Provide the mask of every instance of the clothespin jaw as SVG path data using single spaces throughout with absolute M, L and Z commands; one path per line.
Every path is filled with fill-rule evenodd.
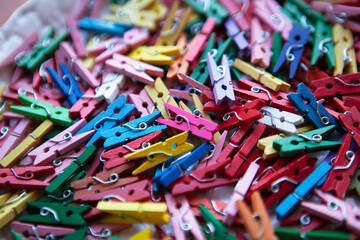
M 130 25 L 126 24 L 115 23 L 115 22 L 92 18 L 91 18 L 86 17 L 81 19 L 78 23 L 79 28 L 93 32 L 98 33 L 103 33 L 111 35 L 122 36 L 123 36 L 124 32 L 130 29 L 131 27 Z
M 273 147 L 279 151 L 281 157 L 286 156 L 290 156 L 310 152 L 327 150 L 334 149 L 338 148 L 343 142 L 329 141 L 323 140 L 332 133 L 335 128 L 336 127 L 332 125 L 314 130 L 295 136 L 286 137 L 273 142 Z
M 219 27 L 222 23 L 228 16 L 228 12 L 215 0 L 193 1 L 189 0 L 185 0 L 186 3 L 190 6 L 196 11 L 207 16 L 209 19 L 209 17 L 214 18 L 216 19 L 216 23 Z
M 235 98 L 233 87 L 231 81 L 231 77 L 229 65 L 227 56 L 225 55 L 222 56 L 221 66 L 217 66 L 216 62 L 210 52 L 208 52 L 206 60 L 210 75 L 211 82 L 213 86 L 214 95 L 216 104 L 219 105 L 225 102 L 230 105 L 233 105 Z
M 28 117 L 43 120 L 49 119 L 56 124 L 62 125 L 67 127 L 71 125 L 72 120 L 69 116 L 69 109 L 62 107 L 55 107 L 48 103 L 44 102 L 22 95 L 18 95 L 18 101 L 29 107 L 19 106 L 10 106 L 11 111 L 24 115 Z
M 170 65 L 173 63 L 173 59 L 170 55 L 179 55 L 180 53 L 180 49 L 176 46 L 140 46 L 128 54 L 128 57 L 151 64 L 156 65 L 165 66 Z
M 192 150 L 195 147 L 191 144 L 186 142 L 188 135 L 187 131 L 179 134 L 167 139 L 163 142 L 159 142 L 144 149 L 129 154 L 124 157 L 128 160 L 132 159 L 136 159 L 146 157 L 147 161 L 133 171 L 133 176 L 140 173 L 165 161 L 172 157 L 174 157 L 185 152 Z

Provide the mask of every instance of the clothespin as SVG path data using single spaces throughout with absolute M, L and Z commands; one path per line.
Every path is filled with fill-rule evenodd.
M 207 19 L 202 27 L 201 31 L 195 36 L 190 45 L 190 47 L 186 55 L 185 60 L 191 63 L 199 56 L 210 35 L 214 30 L 217 20 L 214 18 L 209 17 Z
M 301 201 L 307 197 L 312 191 L 324 178 L 331 169 L 331 167 L 327 162 L 322 162 L 310 175 L 295 188 L 294 192 L 289 195 L 277 206 L 276 211 L 278 219 L 282 220 L 292 214 L 300 205 Z
M 167 139 L 163 142 L 160 142 L 140 150 L 135 151 L 125 156 L 125 159 L 135 159 L 145 157 L 148 159 L 143 164 L 133 171 L 133 175 L 136 175 L 163 162 L 167 160 L 172 157 L 174 157 L 185 152 L 192 150 L 194 147 L 193 145 L 186 142 L 189 133 L 184 132 Z
M 301 240 L 305 238 L 305 239 L 312 240 L 326 240 L 324 239 L 333 240 L 349 240 L 351 239 L 351 235 L 349 233 L 329 231 L 330 232 L 322 231 L 311 231 L 303 233 L 296 229 L 284 228 L 278 228 L 280 227 L 274 229 L 277 236 L 281 239 L 288 240 Z
M 171 215 L 171 220 L 174 231 L 175 237 L 179 240 L 183 240 L 187 239 L 187 232 L 191 231 L 191 235 L 197 239 L 202 240 L 206 239 L 201 229 L 199 224 L 192 211 L 190 205 L 185 196 L 174 197 L 170 194 L 165 194 L 166 204 L 167 202 L 168 209 Z
M 95 99 L 99 102 L 105 99 L 105 101 L 109 104 L 111 104 L 118 96 L 120 90 L 123 85 L 124 85 L 125 81 L 125 76 L 122 74 L 112 72 L 108 72 L 108 73 L 103 75 L 103 79 L 102 83 L 97 89 L 97 91 L 95 95 L 94 94 Z
M 174 60 L 173 64 L 170 65 L 166 76 L 167 81 L 173 81 L 177 78 L 183 85 L 184 81 L 179 74 L 187 74 L 189 69 L 189 64 L 190 63 L 185 60 L 186 54 L 185 54 L 188 48 L 187 41 L 187 37 L 186 33 L 182 33 L 179 37 L 176 45 L 180 50 L 181 51 L 180 55 L 175 57 Z
M 152 230 L 151 228 L 147 228 L 143 230 L 136 234 L 132 236 L 129 240 L 151 240 L 152 234 Z
M 264 239 L 262 240 L 278 239 L 275 234 L 274 230 L 271 224 L 270 218 L 261 196 L 260 192 L 256 191 L 251 194 L 251 199 L 253 210 L 252 212 L 247 205 L 244 200 L 237 200 L 236 202 L 239 214 L 243 220 L 246 229 L 249 233 L 252 239 Z
M 324 193 L 319 190 L 315 189 L 314 192 L 316 196 L 320 199 L 322 203 L 314 203 L 309 201 L 305 201 L 301 203 L 301 207 L 306 211 L 314 215 L 325 219 L 336 224 L 344 226 L 348 229 L 355 233 L 356 235 L 360 234 L 359 220 L 357 216 L 360 214 L 360 210 L 355 207 L 350 203 L 329 194 Z
M 265 29 L 263 29 L 260 22 L 258 18 L 252 18 L 251 25 L 251 64 L 260 66 L 262 68 L 266 69 L 269 67 L 270 63 L 271 56 L 272 38 L 269 31 Z
M 343 131 L 342 127 L 338 124 L 336 120 L 333 116 L 329 114 L 322 104 L 317 101 L 316 102 L 316 98 L 304 84 L 300 83 L 297 89 L 297 93 L 289 93 L 288 98 L 293 105 L 302 113 L 305 114 L 305 119 L 311 122 L 314 127 L 320 128 L 330 124 L 332 124 L 336 126 L 337 131 L 341 132 Z
M 168 103 L 164 103 L 164 107 L 170 110 L 170 120 L 164 119 L 158 119 L 157 121 L 160 123 L 179 130 L 192 133 L 194 135 L 210 141 L 214 141 L 214 133 L 219 130 L 219 125 L 197 116 L 189 113 Z
M 235 43 L 240 50 L 244 50 L 244 49 L 248 48 L 249 44 L 247 40 L 244 35 L 245 35 L 245 32 L 240 29 L 237 24 L 233 18 L 229 18 L 225 21 L 224 25 L 226 29 L 227 33 L 228 36 L 232 38 Z M 222 5 L 226 4 L 227 1 L 222 1 L 225 3 Z
M 170 217 L 167 212 L 167 207 L 166 203 L 159 202 L 155 203 L 149 202 L 142 203 L 138 202 L 109 202 L 99 201 L 96 208 L 101 211 L 107 213 L 111 214 L 101 218 L 101 223 L 149 223 L 161 225 L 167 224 L 170 219 Z
M 147 135 L 143 137 L 137 139 L 124 145 L 104 152 L 101 156 L 101 157 L 106 163 L 105 167 L 106 169 L 110 169 L 128 162 L 128 160 L 124 157 L 127 155 L 138 150 L 140 150 L 144 149 L 148 147 L 152 144 L 162 135 L 162 130 L 161 132 L 160 130 L 153 133 Z
M 22 95 L 18 95 L 18 101 L 28 106 L 11 106 L 10 109 L 13 112 L 32 118 L 45 121 L 44 120 L 48 119 L 57 124 L 64 126 L 70 126 L 73 120 L 69 116 L 69 109 L 62 107 L 55 107 L 48 103 L 44 102 Z
M 75 118 L 88 119 L 96 109 L 99 109 L 101 104 L 96 100 L 94 95 L 95 93 L 94 89 L 90 88 L 83 94 L 83 95 L 69 110 L 69 115 L 71 118 Z M 87 96 L 92 96 L 91 98 L 87 98 Z
M 53 224 L 57 224 L 75 226 L 82 226 L 86 224 L 85 220 L 83 219 L 82 215 L 92 209 L 89 205 L 68 205 L 66 206 L 62 204 L 56 203 L 31 202 L 30 202 L 28 200 L 27 205 L 32 208 L 34 213 L 39 211 L 39 214 L 34 214 L 26 216 L 20 217 L 19 220 L 25 222 L 38 223 Z
M 296 1 L 294 5 L 293 1 L 286 1 L 283 6 L 282 8 L 282 12 L 294 23 L 295 23 L 299 25 L 303 28 L 308 27 L 310 27 L 312 34 L 315 31 L 314 22 L 319 20 L 323 22 L 324 22 L 328 21 L 322 17 L 324 16 L 320 16 L 323 18 L 311 18 L 307 12 L 304 12 L 300 9 L 304 9 L 298 7 L 300 1 Z M 309 39 L 309 41 L 312 45 L 314 42 L 314 36 L 310 34 Z M 312 10 L 308 5 L 306 11 L 312 11 Z M 306 3 L 300 2 L 305 5 Z
M 19 160 L 27 151 L 33 147 L 37 146 L 41 141 L 41 138 L 48 133 L 49 133 L 54 124 L 49 120 L 46 120 L 43 122 L 31 133 L 19 144 L 0 161 L 0 165 L 4 167 L 9 167 L 15 164 L 17 160 Z
M 218 67 L 215 61 L 210 52 L 207 55 L 207 65 L 209 69 L 210 77 L 213 88 L 216 105 L 220 105 L 221 103 L 225 102 L 230 105 L 234 104 L 235 98 L 233 87 L 231 81 L 231 77 L 229 65 L 227 56 L 223 54 L 221 63 Z
M 272 90 L 277 92 L 278 91 L 289 92 L 287 91 L 291 88 L 289 84 L 275 77 L 269 73 L 262 69 L 259 69 L 237 58 L 236 58 L 232 66 L 248 75 L 253 79 L 258 81 Z
M 19 214 L 25 210 L 27 206 L 26 203 L 28 201 L 35 201 L 41 196 L 41 192 L 37 190 L 31 192 L 27 190 L 18 190 L 14 193 L 10 192 L 4 194 L 0 196 L 0 205 L 1 209 L 0 216 L 0 228 L 2 228 Z
M 170 235 L 164 231 L 164 230 L 159 227 L 161 226 L 155 225 L 155 227 L 156 231 L 159 236 L 161 240 L 175 240 L 174 236 Z
M 86 55 L 86 51 L 85 46 L 83 42 L 81 37 L 80 32 L 77 25 L 77 20 L 74 14 L 67 14 L 66 18 L 66 22 L 70 36 L 74 45 L 76 52 L 79 57 L 85 57 Z
M 144 44 L 148 41 L 149 37 L 149 32 L 143 29 L 136 28 L 132 28 L 124 33 L 124 35 L 122 38 L 116 37 L 111 38 L 100 43 L 88 49 L 88 55 L 97 55 L 95 59 L 95 63 L 101 63 L 108 59 L 112 57 L 112 55 L 116 53 L 121 54 L 127 54 L 131 49 L 139 46 Z
M 240 27 L 241 31 L 247 31 L 250 29 L 250 25 L 248 15 L 248 11 L 251 5 L 250 1 L 239 2 L 235 0 L 219 0 L 219 1 L 222 5 L 228 12 L 230 16 L 227 20 L 231 19 Z M 225 25 L 226 27 L 226 23 L 225 21 Z
M 358 165 L 360 158 L 357 150 L 358 148 L 356 144 L 352 140 L 351 134 L 348 133 L 342 141 L 342 144 L 339 149 L 335 159 L 332 163 L 332 169 L 329 174 L 322 188 L 323 191 L 326 192 L 333 191 L 334 195 L 340 198 L 344 198 L 348 186 L 349 186 L 351 178 L 353 175 Z
M 58 48 L 60 44 L 68 38 L 68 33 L 61 35 L 56 38 L 52 39 L 55 33 L 54 29 L 50 29 L 33 47 L 33 49 L 28 53 L 24 55 L 19 59 L 20 58 L 14 57 L 18 60 L 15 61 L 18 66 L 24 68 L 25 66 L 28 70 L 32 71 L 35 71 L 43 62 L 53 55 L 53 54 Z
M 142 89 L 139 94 L 130 94 L 129 97 L 131 102 L 133 103 L 141 117 L 143 117 L 149 114 L 156 110 L 154 105 L 151 99 L 147 93 L 145 89 Z
M 93 224 L 87 227 L 87 229 L 86 238 L 90 240 L 95 240 L 99 238 L 107 238 L 114 234 L 116 234 L 125 229 L 127 229 L 131 227 L 131 225 L 129 224 Z
M 167 187 L 171 184 L 178 178 L 185 174 L 186 171 L 202 157 L 212 149 L 214 147 L 209 142 L 205 142 L 205 143 L 201 145 L 195 149 L 190 153 L 179 159 L 175 160 L 174 164 L 171 165 L 167 168 L 162 171 L 161 175 L 157 176 L 153 178 L 153 181 L 163 186 Z
M 333 76 L 341 75 L 345 72 L 350 73 L 357 73 L 357 67 L 356 62 L 355 51 L 353 47 L 354 42 L 353 41 L 353 37 L 352 32 L 348 29 L 344 29 L 340 23 L 334 25 L 332 30 L 333 32 L 334 51 L 335 59 L 335 67 L 333 71 Z
M 96 147 L 93 145 L 89 145 L 83 153 L 72 162 L 71 163 L 64 171 L 57 176 L 45 190 L 48 194 L 52 194 L 60 187 L 70 178 L 76 173 L 81 172 L 79 171 L 84 170 L 87 165 L 94 159 L 96 152 Z
M 61 237 L 69 234 L 75 231 L 75 228 L 66 227 L 58 226 L 53 226 L 37 224 L 18 222 L 20 221 L 15 221 L 11 222 L 11 229 L 22 237 L 24 237 L 21 239 L 26 239 L 25 235 L 29 239 L 35 238 L 36 240 L 36 236 L 44 238 L 49 238 L 49 236 L 56 237 Z
M 71 183 L 71 187 L 75 190 L 74 200 L 82 200 L 82 198 L 91 195 L 99 193 L 129 184 L 139 180 L 139 177 L 134 177 L 120 178 L 120 176 L 130 171 L 135 167 L 134 163 L 130 162 L 131 163 L 124 164 L 115 168 L 111 170 L 105 171 L 99 173 L 94 176 L 90 176 L 86 178 L 82 179 L 76 181 Z
M 78 85 L 76 81 L 66 66 L 65 63 L 60 63 L 61 70 L 62 74 L 62 76 L 58 75 L 56 71 L 49 67 L 46 68 L 50 75 L 54 83 L 59 90 L 66 99 L 70 106 L 74 105 L 82 96 L 83 94 Z
M 313 20 L 317 19 L 322 21 L 327 22 L 328 20 L 324 15 L 319 13 L 311 6 L 305 2 L 301 0 L 289 0 L 292 4 L 296 5 L 305 15 L 306 16 Z
M 163 125 L 159 125 L 151 126 L 150 125 L 155 123 L 156 119 L 159 119 L 161 112 L 157 111 L 144 117 L 138 118 L 134 120 L 124 124 L 121 126 L 114 127 L 110 129 L 99 132 L 89 141 L 87 145 L 88 145 L 99 140 L 104 140 L 104 148 L 111 148 L 116 147 L 128 141 L 131 141 L 137 138 L 150 134 L 159 130 L 165 130 L 167 127 Z
M 304 121 L 303 117 L 289 112 L 284 111 L 280 111 L 279 109 L 267 106 L 265 106 L 259 111 L 265 116 L 257 121 L 281 131 L 287 133 L 298 135 L 298 130 L 297 132 L 296 125 L 301 125 Z
M 185 4 L 186 3 L 190 6 L 196 11 L 201 14 L 203 14 L 208 18 L 212 18 L 216 19 L 216 25 L 221 25 L 224 20 L 228 17 L 228 13 L 216 0 L 212 0 L 196 1 L 185 0 Z
M 310 152 L 314 152 L 326 150 L 335 149 L 341 145 L 341 142 L 323 140 L 328 137 L 335 128 L 334 125 L 329 126 L 313 130 L 305 133 L 299 134 L 296 136 L 291 136 L 276 140 L 273 143 L 273 147 L 279 151 L 281 156 L 290 156 Z
M 252 2 L 252 3 L 254 7 L 253 11 L 255 15 L 265 23 L 275 32 L 281 32 L 282 38 L 286 40 L 288 39 L 290 33 L 293 26 L 292 22 L 287 17 L 284 13 L 282 13 L 280 5 L 275 1 L 270 0 L 270 1 L 257 0 Z M 277 20 L 273 21 L 275 17 Z
M 249 192 L 261 191 L 263 196 L 267 196 L 264 200 L 266 207 L 271 205 L 286 195 L 291 191 L 301 182 L 306 178 L 314 171 L 313 164 L 314 166 L 314 159 L 308 157 L 308 155 L 304 154 L 288 164 L 278 169 L 274 168 L 273 172 L 266 176 L 264 175 L 254 184 L 250 188 Z M 270 194 L 266 194 L 267 190 L 268 190 Z
M 310 32 L 310 28 L 306 28 L 302 29 L 297 24 L 293 24 L 293 27 L 290 33 L 287 41 L 284 45 L 281 52 L 279 57 L 274 67 L 273 72 L 274 73 L 278 72 L 283 64 L 288 61 L 290 66 L 289 79 L 293 79 L 297 70 L 299 64 L 304 50 L 305 44 L 307 43 Z
M 140 46 L 135 49 L 128 54 L 128 58 L 129 57 L 136 60 L 145 62 L 146 63 L 156 65 L 165 66 L 173 64 L 173 58 L 170 56 L 179 55 L 180 53 L 180 49 L 176 46 Z
M 94 18 L 85 17 L 78 21 L 78 27 L 84 30 L 99 34 L 104 33 L 109 35 L 122 36 L 123 36 L 124 32 L 130 29 L 131 27 L 130 25 L 126 24 L 122 24 L 111 21 L 107 21 L 102 19 L 98 19 Z
M 349 113 L 344 113 L 339 115 L 339 119 L 342 124 L 349 133 L 351 133 L 352 137 L 358 146 L 360 146 L 360 129 L 358 123 L 360 115 L 360 112 L 355 108 L 357 107 L 352 107 Z
M 204 233 L 207 239 L 213 239 L 217 240 L 224 239 L 229 240 L 233 240 L 237 239 L 234 236 L 230 235 L 227 228 L 209 212 L 203 205 L 199 205 L 198 207 L 200 211 L 202 216 L 206 223 L 207 228 L 203 228 Z

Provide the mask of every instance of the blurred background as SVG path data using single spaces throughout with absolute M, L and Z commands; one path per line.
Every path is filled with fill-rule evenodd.
M 26 1 L 27 0 L 0 0 L 0 25 L 4 25 L 2 24 L 9 18 L 13 11 Z

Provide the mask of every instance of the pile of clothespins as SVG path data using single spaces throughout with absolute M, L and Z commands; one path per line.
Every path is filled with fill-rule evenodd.
M 146 0 L 112 1 L 107 15 L 99 15 L 106 1 L 98 0 L 81 0 L 78 10 L 66 16 L 68 32 L 63 34 L 51 30 L 42 36 L 34 33 L 2 63 L 2 67 L 13 65 L 14 70 L 10 84 L 1 86 L 0 159 L 0 228 L 8 229 L 6 238 L 21 239 L 118 239 L 123 230 L 140 223 L 154 224 L 157 234 L 148 228 L 134 235 L 130 239 L 258 239 L 262 240 L 279 239 L 355 239 L 360 236 L 360 168 L 360 74 L 357 69 L 360 58 L 360 1 L 338 0 L 330 2 L 291 0 L 282 1 L 266 0 L 202 0 L 166 1 Z M 219 196 L 223 188 L 231 188 L 230 196 Z

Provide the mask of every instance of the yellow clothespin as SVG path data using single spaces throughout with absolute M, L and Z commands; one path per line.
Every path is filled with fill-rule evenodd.
M 258 140 L 257 147 L 262 150 L 263 150 L 263 154 L 262 158 L 265 160 L 271 159 L 276 157 L 279 156 L 279 152 L 274 148 L 273 147 L 273 142 L 276 140 L 281 139 L 285 136 L 284 135 L 280 135 L 276 134 L 278 135 L 274 135 L 260 139 Z M 310 126 L 305 126 L 298 129 L 298 132 L 301 133 L 307 132 L 313 130 L 313 127 L 309 125 Z
M 183 132 L 179 134 L 167 139 L 163 142 L 159 142 L 146 148 L 136 151 L 125 156 L 125 158 L 129 160 L 132 159 L 136 159 L 140 158 L 147 157 L 147 160 L 131 173 L 134 175 L 136 175 L 161 163 L 171 158 L 191 150 L 195 147 L 191 144 L 186 142 L 188 136 L 188 132 Z
M 176 46 L 141 46 L 134 49 L 130 54 L 129 52 L 128 57 L 154 65 L 158 65 L 162 66 L 171 65 L 174 61 L 172 57 L 169 56 L 175 55 L 179 55 L 180 53 L 180 49 Z
M 101 223 L 114 223 L 125 224 L 144 223 L 148 223 L 161 225 L 169 223 L 170 216 L 167 212 L 167 204 L 162 202 L 155 202 L 157 203 L 147 202 L 143 203 L 137 202 L 117 202 L 99 201 L 97 205 L 97 209 L 103 212 L 110 213 L 110 215 L 105 216 L 101 218 Z
M 88 49 L 94 46 L 100 42 L 101 41 L 105 40 L 105 38 L 104 37 L 100 35 L 96 35 L 96 36 L 91 37 L 89 41 L 86 46 L 86 49 Z M 95 65 L 95 57 L 97 56 L 87 56 L 87 57 L 83 59 L 83 63 L 86 68 L 90 70 L 92 70 Z
M 280 79 L 275 77 L 263 69 L 260 69 L 255 67 L 250 64 L 243 61 L 237 58 L 236 58 L 233 64 L 233 67 L 248 75 L 274 91 L 279 91 L 288 92 L 290 87 L 290 85 Z
M 18 160 L 30 149 L 40 144 L 43 136 L 50 132 L 51 128 L 53 127 L 54 123 L 47 119 L 47 120 L 44 121 L 31 133 L 14 149 L 9 153 L 0 161 L 0 165 L 4 167 L 9 167 L 13 166 L 16 162 Z
M 130 240 L 151 240 L 152 234 L 152 230 L 151 228 L 147 228 L 142 231 L 136 234 L 129 239 Z
M 157 78 L 154 84 L 154 88 L 148 85 L 145 86 L 146 93 L 147 92 L 157 109 L 160 110 L 164 119 L 170 120 L 170 118 L 166 109 L 164 106 L 164 103 L 168 103 L 174 106 L 178 107 L 177 103 L 176 102 L 172 96 L 171 97 L 169 91 L 167 88 L 161 78 Z
M 155 12 L 157 15 L 156 19 L 154 20 L 158 21 L 162 20 L 166 15 L 168 11 L 168 10 L 167 6 L 163 4 L 159 1 L 154 1 L 148 8 L 148 10 Z
M 10 105 L 4 100 L 2 98 L 2 102 L 1 100 L 0 105 L 1 103 L 0 108 L 0 122 L 3 118 L 3 113 L 9 110 Z M 6 86 L 5 83 L 4 85 L 3 83 L 0 87 L 0 98 L 5 90 Z
M 27 201 L 36 201 L 42 195 L 40 190 L 36 190 L 31 192 L 27 192 L 27 190 L 19 190 L 14 193 L 15 194 L 10 193 L 6 193 L 6 194 L 0 196 L 0 229 L 3 227 L 12 220 L 23 211 L 25 210 L 27 205 L 26 204 Z
M 176 17 L 176 13 L 179 7 L 179 2 L 175 1 L 173 4 L 171 9 L 161 31 L 159 36 L 156 41 L 155 45 L 161 45 L 170 46 L 175 45 L 180 35 L 183 31 L 183 30 L 192 11 L 190 7 L 186 8 L 185 12 L 184 13 L 181 17 L 180 19 Z
M 346 73 L 357 73 L 357 66 L 355 54 L 355 50 L 353 47 L 354 42 L 352 32 L 348 29 L 344 29 L 342 25 L 338 23 L 334 25 L 332 29 L 333 35 L 334 48 L 335 62 L 335 67 L 333 72 L 333 76 L 337 76 L 343 74 L 345 68 Z

